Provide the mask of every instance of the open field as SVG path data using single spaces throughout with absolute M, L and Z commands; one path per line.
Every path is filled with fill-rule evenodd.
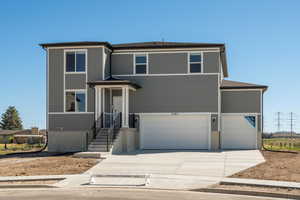
M 93 159 L 73 158 L 71 154 L 57 155 L 52 154 L 45 152 L 40 153 L 33 153 L 28 155 L 8 156 L 3 156 L 0 160 L 0 176 L 21 176 L 44 175 L 53 175 L 74 174 L 78 174 L 84 172 L 99 162 L 99 160 Z
M 263 156 L 264 155 L 266 162 L 240 172 L 233 175 L 230 177 L 237 178 L 242 178 L 259 179 L 272 180 L 285 181 L 289 181 L 300 182 L 300 153 L 277 152 L 266 151 L 262 151 Z
M 38 150 L 42 148 L 43 144 L 36 144 L 32 145 L 28 144 L 7 144 L 7 148 L 9 149 L 5 150 L 4 146 L 5 146 L 4 144 L 0 144 L 0 156 L 3 155 L 10 154 L 8 153 L 25 152 Z
M 300 138 L 271 138 L 269 139 L 263 139 L 264 144 L 265 148 L 272 150 L 287 150 L 296 151 L 300 151 Z

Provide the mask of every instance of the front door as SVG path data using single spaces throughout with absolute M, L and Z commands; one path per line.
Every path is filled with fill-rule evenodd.
M 112 109 L 113 113 L 121 113 L 122 111 L 122 96 L 113 96 Z

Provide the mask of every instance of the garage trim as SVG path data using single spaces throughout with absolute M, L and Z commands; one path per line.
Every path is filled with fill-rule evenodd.
M 135 113 L 138 115 L 154 115 L 169 116 L 173 116 L 171 115 L 178 116 L 196 116 L 203 115 L 207 116 L 209 120 L 208 127 L 208 139 L 207 144 L 208 150 L 211 150 L 211 118 L 212 114 L 218 114 L 218 112 L 174 112 L 172 113 Z M 142 137 L 140 132 L 139 142 L 141 145 L 142 141 Z

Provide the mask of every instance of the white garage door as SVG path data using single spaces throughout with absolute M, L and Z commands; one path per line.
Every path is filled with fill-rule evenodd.
M 208 149 L 209 118 L 208 115 L 194 116 L 196 115 L 141 115 L 140 118 L 141 148 L 144 149 Z
M 221 128 L 222 126 L 221 139 L 221 145 L 222 149 L 256 149 L 257 147 L 257 124 L 256 116 L 250 116 L 240 115 L 236 114 L 238 115 L 222 115 L 222 120 Z

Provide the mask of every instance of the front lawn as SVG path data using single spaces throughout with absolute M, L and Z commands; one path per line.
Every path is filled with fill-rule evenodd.
M 32 145 L 28 144 L 7 144 L 7 149 L 3 148 L 6 146 L 4 144 L 0 144 L 0 156 L 2 155 L 11 154 L 9 153 L 24 152 L 33 151 L 41 149 L 43 146 L 43 144 L 36 144 Z
M 300 153 L 277 152 L 265 151 L 261 151 L 266 161 L 263 163 L 235 174 L 230 177 L 235 178 L 242 178 L 259 179 L 272 180 L 285 181 L 289 181 L 300 182 Z

